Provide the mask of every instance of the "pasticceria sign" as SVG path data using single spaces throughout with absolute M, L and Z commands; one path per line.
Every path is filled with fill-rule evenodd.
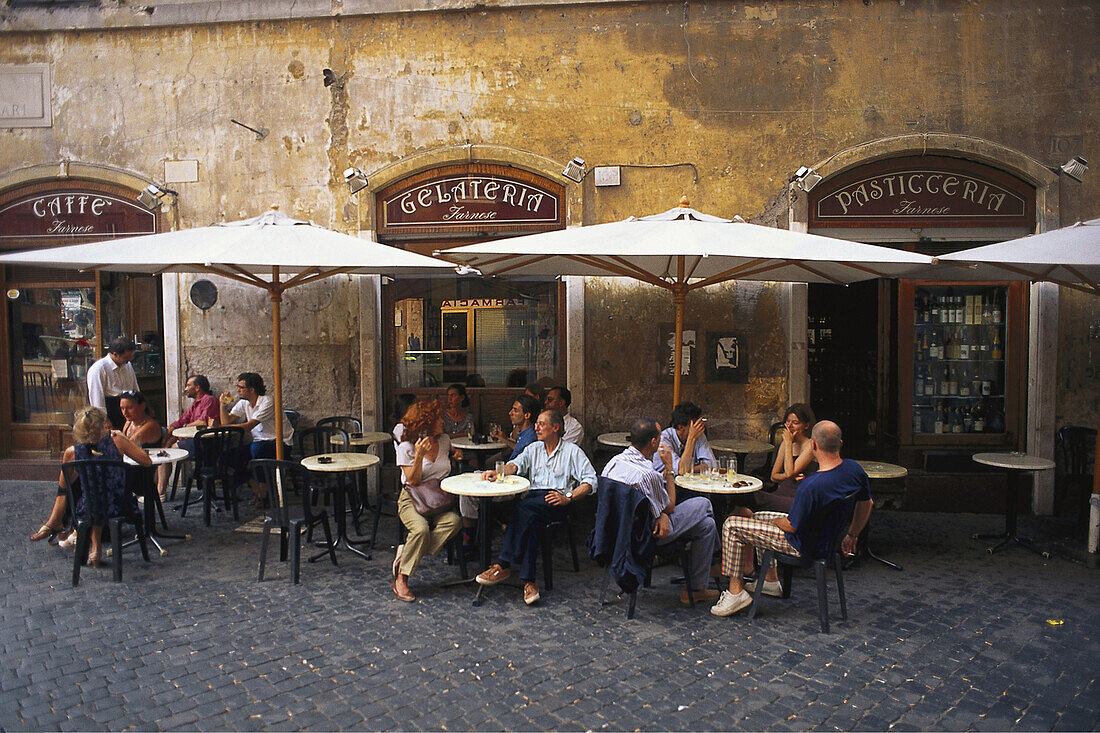
M 379 233 L 402 235 L 419 233 L 430 234 L 468 234 L 508 230 L 525 231 L 564 228 L 562 200 L 564 188 L 552 181 L 522 170 L 487 164 L 473 164 L 441 167 L 412 176 L 389 187 L 378 194 Z
M 1033 226 L 1035 190 L 1026 183 L 1002 171 L 970 161 L 939 157 L 894 158 L 869 164 L 835 177 L 813 189 L 810 193 L 812 226 L 933 226 L 937 225 L 972 226 Z

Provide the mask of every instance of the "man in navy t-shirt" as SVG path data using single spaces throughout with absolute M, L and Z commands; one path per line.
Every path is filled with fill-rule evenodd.
M 873 506 L 867 474 L 854 460 L 840 458 L 839 452 L 842 444 L 840 427 L 830 421 L 819 421 L 812 430 L 812 446 L 819 468 L 800 482 L 789 513 L 758 512 L 750 518 L 733 515 L 726 520 L 722 534 L 722 573 L 730 577 L 729 590 L 724 592 L 710 613 L 720 616 L 728 616 L 751 605 L 752 596 L 743 583 L 743 571 L 746 554 L 755 548 L 770 549 L 798 556 L 814 549 L 803 546 L 805 528 L 809 525 L 809 519 L 833 501 L 857 492 L 857 502 L 852 522 L 842 543 L 844 554 L 854 554 L 857 539 L 869 517 Z M 770 595 L 781 595 L 781 589 L 774 568 L 768 568 L 763 591 Z M 825 528 L 821 536 L 819 552 L 827 550 L 830 539 L 845 528 Z

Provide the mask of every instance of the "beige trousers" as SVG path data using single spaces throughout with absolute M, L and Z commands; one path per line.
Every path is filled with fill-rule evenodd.
M 425 517 L 418 513 L 408 492 L 403 487 L 398 500 L 398 515 L 408 532 L 404 546 L 398 572 L 407 576 L 412 576 L 417 568 L 422 557 L 426 554 L 436 555 L 461 528 L 462 524 L 459 513 L 451 510 L 429 517 Z

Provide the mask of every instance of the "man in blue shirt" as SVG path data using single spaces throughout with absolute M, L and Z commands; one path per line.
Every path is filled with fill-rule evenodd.
M 729 589 L 723 593 L 710 613 L 719 616 L 728 616 L 752 605 L 752 596 L 744 586 L 743 577 L 745 554 L 756 548 L 764 550 L 771 549 L 788 554 L 800 555 L 804 552 L 813 552 L 815 548 L 803 547 L 804 530 L 812 516 L 833 501 L 849 495 L 854 491 L 859 492 L 853 518 L 842 544 L 843 554 L 854 554 L 858 536 L 866 524 L 873 506 L 867 474 L 855 461 L 841 458 L 839 454 L 842 443 L 841 430 L 835 423 L 827 420 L 816 423 L 812 432 L 812 446 L 819 468 L 817 472 L 803 479 L 799 485 L 789 513 L 757 512 L 753 517 L 729 516 L 723 527 L 722 573 L 729 576 Z M 763 591 L 772 595 L 780 595 L 779 582 L 772 581 L 773 587 L 766 581 Z M 822 536 L 822 544 L 831 538 Z M 844 531 L 839 526 L 835 531 Z
M 509 412 L 509 418 L 513 427 L 511 436 L 498 431 L 490 436 L 504 443 L 512 450 L 508 455 L 507 460 L 514 460 L 525 448 L 536 440 L 536 432 L 534 426 L 534 422 L 540 410 L 539 404 L 535 398 L 527 394 L 522 394 L 516 398 Z
M 684 402 L 675 406 L 670 421 L 670 427 L 663 430 L 660 437 L 660 444 L 670 447 L 673 458 L 673 471 L 678 474 L 689 474 L 708 466 L 713 468 L 717 466 L 714 455 L 705 434 L 706 420 L 701 417 L 703 410 L 691 402 Z M 663 467 L 659 458 L 656 454 L 653 459 L 653 470 L 661 471 Z M 687 461 L 681 462 L 682 456 L 689 456 Z
M 519 575 L 524 582 L 524 602 L 530 606 L 540 599 L 539 587 L 535 580 L 535 564 L 541 544 L 541 537 L 549 522 L 564 519 L 568 505 L 588 494 L 597 483 L 596 473 L 587 457 L 578 446 L 561 440 L 564 423 L 561 414 L 554 410 L 546 410 L 539 415 L 534 425 L 539 441 L 528 446 L 514 460 L 505 464 L 503 475 L 522 474 L 530 480 L 530 491 L 515 505 L 504 536 L 498 562 L 477 576 L 477 583 L 486 586 L 495 585 L 510 576 L 510 564 L 517 561 L 520 565 Z M 492 481 L 496 476 L 495 469 L 483 472 L 483 480 Z

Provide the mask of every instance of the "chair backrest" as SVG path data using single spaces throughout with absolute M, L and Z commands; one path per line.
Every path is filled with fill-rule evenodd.
M 210 471 L 216 469 L 222 455 L 243 445 L 245 434 L 243 428 L 232 426 L 220 426 L 198 430 L 194 438 L 195 454 L 195 471 Z
M 290 519 L 290 507 L 295 501 L 291 494 L 297 493 L 306 509 L 305 516 L 309 517 L 308 509 L 311 505 L 308 499 L 308 473 L 299 463 L 292 461 L 283 461 L 272 459 L 255 459 L 249 462 L 249 469 L 258 482 L 268 486 L 267 494 L 269 502 L 267 513 L 280 527 L 288 528 Z
M 1091 476 L 1094 469 L 1094 456 L 1097 434 L 1097 430 L 1089 427 L 1068 425 L 1060 428 L 1057 434 L 1057 445 L 1059 453 L 1059 465 L 1062 475 L 1069 477 Z
M 841 498 L 835 499 L 813 514 L 808 520 L 808 526 L 804 532 L 800 532 L 802 543 L 802 557 L 807 558 L 820 559 L 834 556 L 839 550 L 847 529 L 851 523 L 860 490 L 856 490 Z
M 317 427 L 328 425 L 340 428 L 349 433 L 362 432 L 362 422 L 357 418 L 346 416 L 332 416 L 319 419 L 316 423 Z
M 319 425 L 295 433 L 301 458 L 320 454 L 347 451 L 350 445 L 350 441 L 347 431 L 332 425 Z M 332 442 L 332 436 L 338 436 L 340 440 L 336 443 Z
M 289 409 L 284 409 L 284 415 L 294 431 L 297 431 L 300 421 L 300 414 L 297 410 Z
M 93 524 L 100 525 L 107 519 L 118 514 L 113 509 L 125 508 L 128 504 L 124 503 L 120 506 L 113 506 L 110 496 L 122 486 L 129 490 L 130 483 L 129 467 L 121 460 L 87 459 L 63 463 L 61 468 L 70 489 L 70 501 L 75 500 L 72 488 L 77 481 L 83 496 L 88 515 Z M 128 513 L 124 517 L 131 519 Z

